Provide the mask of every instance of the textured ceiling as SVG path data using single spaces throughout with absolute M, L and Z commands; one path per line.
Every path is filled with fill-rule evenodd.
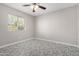
M 44 6 L 48 9 L 44 10 L 43 10 L 39 8 L 38 8 L 35 13 L 33 13 L 31 7 L 24 7 L 21 5 L 25 5 L 25 3 L 6 3 L 4 4 L 12 8 L 14 8 L 20 11 L 24 12 L 33 16 L 37 16 L 51 12 L 52 12 L 62 9 L 74 6 L 75 5 L 77 4 L 75 3 L 40 3 L 40 5 Z M 27 4 L 28 4 L 27 2 L 26 5 Z

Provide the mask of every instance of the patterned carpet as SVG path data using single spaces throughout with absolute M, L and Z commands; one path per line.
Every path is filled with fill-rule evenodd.
M 79 56 L 79 49 L 75 47 L 63 45 L 62 44 L 58 44 L 45 41 L 33 39 L 34 40 L 31 40 L 21 43 L 10 46 L 3 48 L 0 49 L 0 56 Z

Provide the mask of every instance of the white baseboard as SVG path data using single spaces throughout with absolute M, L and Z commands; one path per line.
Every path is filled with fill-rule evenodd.
M 47 41 L 55 43 L 61 44 L 69 46 L 71 46 L 79 48 L 79 46 L 77 45 L 67 43 L 63 42 L 62 42 L 51 40 L 46 39 L 42 38 L 34 38 L 40 40 Z
M 49 40 L 42 38 L 26 38 L 28 39 L 23 39 L 23 40 L 11 43 L 4 45 L 0 46 L 0 48 L 2 48 L 13 45 L 20 43 L 31 40 L 31 39 L 35 39 L 40 40 L 47 41 L 55 43 L 61 44 L 69 46 L 71 46 L 79 48 L 79 46 L 77 45 L 67 43 L 63 42 L 56 41 L 52 40 L 54 41 L 50 40 Z
M 4 45 L 0 46 L 0 48 L 2 48 L 13 45 L 20 43 L 33 39 L 34 38 L 29 38 L 25 39 L 18 41 L 11 43 Z

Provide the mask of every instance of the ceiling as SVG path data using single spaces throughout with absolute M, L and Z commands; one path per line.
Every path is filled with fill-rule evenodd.
M 71 7 L 77 4 L 78 3 L 41 3 L 39 4 L 47 8 L 46 10 L 43 10 L 39 8 L 35 11 L 37 12 L 32 12 L 32 11 L 31 7 L 24 7 L 21 5 L 30 4 L 28 3 L 5 3 L 5 5 L 10 6 L 8 7 L 14 8 L 20 11 L 24 12 L 33 16 L 37 16 L 51 12 L 52 12 L 65 8 Z

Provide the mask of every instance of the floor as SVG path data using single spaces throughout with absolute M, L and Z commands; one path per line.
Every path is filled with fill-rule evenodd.
M 34 39 L 32 40 L 26 41 L 21 43 L 10 46 L 3 48 L 0 49 L 0 56 L 79 56 L 79 49 L 75 47 L 71 46 L 67 46 L 65 45 L 53 43 L 45 41 Z

